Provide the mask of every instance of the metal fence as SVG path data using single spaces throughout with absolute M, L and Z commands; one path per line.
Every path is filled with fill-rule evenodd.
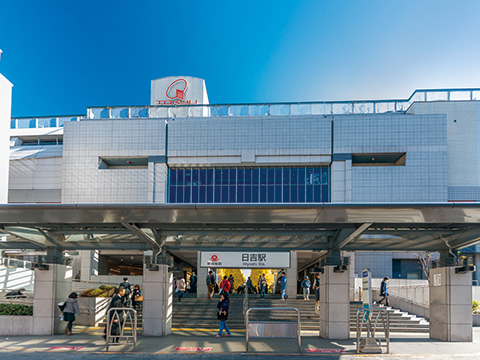
M 112 308 L 107 311 L 106 337 L 105 335 L 106 343 L 106 351 L 109 351 L 109 346 L 124 345 L 124 343 L 120 343 L 120 340 L 126 340 L 127 344 L 133 344 L 133 349 L 136 349 L 137 339 L 137 311 L 131 308 Z
M 356 349 L 357 353 L 364 352 L 369 353 L 367 352 L 373 353 L 378 349 L 385 347 L 387 355 L 389 353 L 390 337 L 390 329 L 389 314 L 385 309 L 373 308 L 363 308 L 358 310 L 356 320 Z M 383 336 L 379 336 L 378 332 L 383 332 Z M 385 345 L 382 345 L 382 341 L 385 341 Z

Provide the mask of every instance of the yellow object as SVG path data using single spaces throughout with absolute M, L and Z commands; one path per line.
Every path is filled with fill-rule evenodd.
M 243 274 L 240 269 L 217 269 L 217 281 L 219 285 L 223 279 L 224 276 L 227 276 L 227 278 L 232 274 L 234 278 L 234 283 L 235 291 L 236 293 L 236 289 L 244 283 L 246 282 L 246 280 Z
M 267 281 L 268 289 L 268 293 L 272 293 L 275 279 L 275 270 L 267 269 L 252 269 L 251 274 L 251 279 L 254 286 L 258 288 L 258 283 L 259 277 L 264 273 Z

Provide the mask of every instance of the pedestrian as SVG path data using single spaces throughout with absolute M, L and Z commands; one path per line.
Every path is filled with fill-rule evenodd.
M 258 287 L 260 295 L 260 298 L 265 298 L 265 294 L 267 283 L 266 278 L 264 273 L 260 275 L 258 281 Z
M 212 299 L 215 288 L 215 278 L 212 270 L 210 270 L 206 278 L 206 282 L 208 290 L 208 299 Z
M 222 282 L 221 281 L 220 288 L 222 293 L 229 293 L 231 288 L 231 284 L 226 275 L 225 275 Z
M 195 273 L 196 272 L 193 272 L 190 278 L 191 290 L 192 293 L 197 293 L 197 277 Z
M 230 274 L 228 279 L 230 283 L 231 287 L 230 285 L 231 293 L 233 293 L 235 288 L 234 285 L 234 278 L 232 274 Z
M 177 282 L 178 299 L 180 303 L 182 300 L 182 298 L 186 289 L 186 284 L 184 279 L 182 275 L 178 281 Z
M 77 275 L 75 277 L 75 281 L 78 282 L 80 281 L 81 277 L 81 271 L 78 271 Z
M 310 280 L 308 276 L 305 276 L 305 277 L 301 284 L 303 290 L 304 300 L 307 301 L 309 300 L 310 290 L 311 284 Z
M 119 287 L 114 295 L 111 300 L 109 305 L 107 309 L 107 314 L 109 314 L 109 317 L 105 331 L 105 334 L 108 330 L 108 324 L 111 323 L 110 331 L 111 331 L 110 335 L 120 335 L 124 317 L 123 311 L 117 311 L 119 310 L 109 312 L 110 309 L 115 308 L 121 308 L 125 306 L 124 300 L 126 289 L 123 287 Z M 113 337 L 113 343 L 119 343 L 119 337 Z
M 314 282 L 315 296 L 316 304 L 315 309 L 317 313 L 319 310 L 320 291 L 320 274 L 317 273 Z
M 123 287 L 125 289 L 125 293 L 123 297 L 124 305 L 124 306 L 129 307 L 130 305 L 130 297 L 132 292 L 131 285 L 128 281 L 128 279 L 129 278 L 125 277 L 123 278 L 123 282 L 119 284 L 119 288 Z
M 380 296 L 382 297 L 378 302 L 380 305 L 385 300 L 387 306 L 390 306 L 389 299 L 389 297 L 387 287 L 387 283 L 389 280 L 389 276 L 385 277 L 381 283 L 380 288 Z
M 250 277 L 248 277 L 247 282 L 247 289 L 249 294 L 255 293 L 254 288 L 252 281 Z
M 77 293 L 73 292 L 69 295 L 69 296 L 67 300 L 65 302 L 65 306 L 63 310 L 63 317 L 64 321 L 68 322 L 67 327 L 66 325 L 65 331 L 67 335 L 72 335 L 72 331 L 73 323 L 75 320 L 75 314 L 79 315 L 80 313 L 77 297 L 78 297 Z
M 135 285 L 132 294 L 132 305 L 133 309 L 136 309 L 140 302 L 138 299 L 142 297 L 142 294 L 139 284 Z
M 287 280 L 286 276 L 284 272 L 282 272 L 281 276 L 278 282 L 280 283 L 281 291 L 281 296 L 282 300 L 286 300 L 287 297 L 286 292 Z
M 228 293 L 223 292 L 220 296 L 220 300 L 217 306 L 218 309 L 217 318 L 220 322 L 219 331 L 217 335 L 214 337 L 218 338 L 222 336 L 223 330 L 227 331 L 226 332 L 226 336 L 231 336 L 231 333 L 226 322 L 228 318 L 229 308 L 230 302 L 228 297 Z

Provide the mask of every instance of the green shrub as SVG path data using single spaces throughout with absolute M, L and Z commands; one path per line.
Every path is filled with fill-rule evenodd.
M 33 306 L 16 304 L 0 304 L 0 315 L 25 315 L 29 316 L 33 315 Z
M 476 300 L 473 300 L 472 303 L 472 312 L 476 314 L 480 313 L 480 302 Z
M 85 297 L 111 297 L 114 295 L 116 287 L 107 285 L 102 285 L 97 289 L 88 289 L 83 291 L 80 295 L 80 296 Z

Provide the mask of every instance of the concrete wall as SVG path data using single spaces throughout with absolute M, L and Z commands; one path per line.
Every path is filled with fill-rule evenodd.
M 111 298 L 98 298 L 80 297 L 78 298 L 80 313 L 81 314 L 76 317 L 75 325 L 91 326 L 97 326 L 102 323 L 106 316 L 106 311 L 110 302 Z
M 34 335 L 34 316 L 10 316 L 0 315 L 0 336 L 15 336 L 30 335 Z
M 0 174 L 2 174 L 0 177 L 0 204 L 8 202 L 8 180 L 9 166 L 10 126 L 11 113 L 12 85 L 1 73 L 0 75 Z

